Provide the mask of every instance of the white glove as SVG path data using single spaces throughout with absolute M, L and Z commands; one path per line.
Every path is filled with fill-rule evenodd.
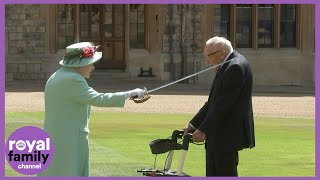
M 126 92 L 126 98 L 140 98 L 140 99 L 144 97 L 146 94 L 145 90 L 139 88 L 135 88 L 137 89 L 131 90 Z

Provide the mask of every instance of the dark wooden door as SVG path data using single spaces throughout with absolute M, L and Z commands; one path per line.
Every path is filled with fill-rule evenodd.
M 125 67 L 124 34 L 125 30 L 124 27 L 124 5 L 118 4 L 95 4 L 91 5 L 80 5 L 80 41 L 89 41 L 103 46 L 103 56 L 101 60 L 95 64 L 96 69 L 124 69 Z

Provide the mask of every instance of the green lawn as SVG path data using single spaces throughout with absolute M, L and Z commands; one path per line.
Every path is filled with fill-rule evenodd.
M 90 126 L 91 174 L 93 176 L 141 176 L 141 174 L 136 172 L 137 169 L 153 167 L 154 157 L 149 148 L 149 142 L 155 139 L 169 137 L 174 129 L 183 128 L 193 115 L 150 114 L 144 113 L 104 113 L 92 112 Z M 255 117 L 256 147 L 250 150 L 244 150 L 239 153 L 240 160 L 238 168 L 239 176 L 315 176 L 315 123 L 314 119 L 267 118 L 262 117 Z M 32 125 L 42 127 L 44 116 L 44 112 L 29 112 L 27 113 L 6 113 L 6 137 L 16 129 L 22 126 Z M 205 167 L 204 146 L 190 144 L 189 150 L 187 154 L 184 166 L 184 172 L 192 176 L 205 176 Z M 157 155 L 157 164 L 156 168 L 162 169 L 166 158 L 166 154 Z M 6 176 L 22 176 L 17 173 L 6 163 L 5 172 Z M 176 169 L 180 152 L 176 150 L 171 169 Z

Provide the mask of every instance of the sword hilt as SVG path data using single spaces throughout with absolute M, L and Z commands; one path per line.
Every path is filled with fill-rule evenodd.
M 146 94 L 143 98 L 139 99 L 138 98 L 137 100 L 138 96 L 131 97 L 130 100 L 132 100 L 136 103 L 142 103 L 148 100 L 151 96 L 148 95 L 148 92 L 146 87 L 144 87 L 144 92 L 145 90 Z

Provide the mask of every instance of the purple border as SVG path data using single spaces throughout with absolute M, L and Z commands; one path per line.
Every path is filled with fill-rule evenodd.
M 2 0 L 0 3 L 0 42 L 2 47 L 5 47 L 5 31 L 3 27 L 5 27 L 5 4 L 62 4 L 66 3 L 71 4 L 93 4 L 97 3 L 110 4 L 137 4 L 141 3 L 146 4 L 211 4 L 215 3 L 218 4 L 235 4 L 233 3 L 242 4 L 289 4 L 316 4 L 316 11 L 315 22 L 318 22 L 319 22 L 320 18 L 320 5 L 319 1 L 315 0 L 235 0 L 198 0 L 200 1 L 192 0 L 143 0 L 145 1 L 137 0 L 66 0 L 59 1 L 57 0 Z M 2 97 L 0 103 L 1 108 L 0 109 L 0 146 L 2 150 L 4 150 L 4 146 L 5 132 L 4 134 L 5 126 L 4 120 L 5 118 L 5 102 L 4 98 L 5 86 L 5 50 L 6 49 L 2 48 L 0 52 L 0 91 Z M 320 76 L 320 64 L 319 60 L 320 56 L 317 51 L 320 47 L 320 23 L 315 23 L 315 39 L 316 46 L 315 63 L 315 93 L 316 100 L 315 104 L 316 110 L 316 119 L 315 123 L 317 128 L 319 125 L 319 119 L 320 113 L 319 109 L 320 103 L 319 96 L 320 90 L 319 86 Z M 319 140 L 320 134 L 319 130 L 315 132 L 316 140 L 316 145 L 315 158 L 316 166 L 315 173 L 316 177 L 320 177 L 320 169 L 318 165 L 320 162 L 320 155 L 318 155 L 320 147 Z M 134 179 L 138 180 L 143 177 L 89 177 L 96 179 L 100 178 L 115 179 Z M 4 178 L 4 156 L 0 155 L 0 178 Z M 178 178 L 161 177 L 156 178 L 162 180 L 162 179 L 169 180 L 175 180 Z M 37 178 L 40 179 L 76 179 L 74 178 Z M 308 177 L 289 177 L 291 179 L 305 179 Z M 267 179 L 272 179 L 267 177 L 258 177 L 262 180 Z M 6 177 L 6 179 L 19 179 L 16 177 Z M 283 179 L 288 177 L 275 177 L 274 179 Z M 192 178 L 198 180 L 203 179 L 204 178 L 197 177 Z M 250 179 L 256 177 L 243 177 L 243 179 Z M 226 178 L 229 179 L 237 179 L 235 178 Z
M 242 4 L 296 4 L 317 4 L 317 0 L 89 0 L 91 1 L 85 0 L 45 0 L 47 1 L 41 0 L 2 0 L 1 4 L 2 3 L 7 4 L 67 4 L 121 4 L 142 4 L 140 3 L 147 4 L 235 4 L 233 3 Z
M 319 127 L 319 121 L 320 113 L 319 109 L 320 105 L 320 98 L 319 100 L 320 90 L 319 84 L 320 78 L 320 73 L 319 69 L 320 67 L 320 63 L 319 59 L 320 57 L 319 53 L 320 43 L 319 44 L 320 36 L 320 27 L 319 23 L 320 17 L 319 19 L 320 13 L 320 4 L 318 0 L 316 5 L 315 20 L 315 67 L 315 95 L 316 99 L 315 106 L 316 117 L 315 118 L 316 122 L 315 123 L 315 127 Z M 315 159 L 316 171 L 316 177 L 319 177 L 320 175 L 320 170 L 319 165 L 320 161 L 319 157 L 320 150 L 319 152 L 320 146 L 319 139 L 320 135 L 320 131 L 316 129 L 316 135 L 315 139 L 316 143 Z
M 0 60 L 0 90 L 1 94 L 0 103 L 0 141 L 1 153 L 2 153 L 0 156 L 0 177 L 3 177 L 4 175 L 4 162 L 5 164 L 4 157 L 4 150 L 5 142 L 4 144 L 5 135 L 4 131 L 5 127 L 5 121 L 4 123 L 5 115 L 5 96 L 4 92 L 5 86 L 5 48 L 1 48 L 1 50 L 0 55 L 1 53 Z M 5 47 L 5 38 L 4 33 L 5 21 L 5 9 L 3 4 L 1 2 L 0 7 L 0 43 L 1 43 L 0 47 Z

